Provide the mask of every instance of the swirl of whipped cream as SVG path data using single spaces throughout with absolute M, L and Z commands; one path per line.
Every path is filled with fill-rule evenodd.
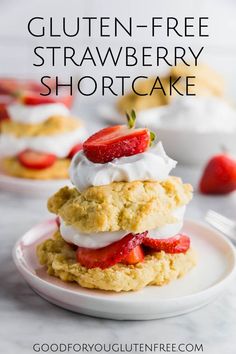
M 78 231 L 78 230 L 71 226 L 66 225 L 60 217 L 60 232 L 63 239 L 67 242 L 72 243 L 80 247 L 95 249 L 101 248 L 113 243 L 121 239 L 130 232 L 122 230 L 115 232 L 102 232 L 90 234 L 85 234 Z M 183 225 L 183 219 L 186 207 L 182 205 L 182 207 L 175 209 L 172 214 L 176 219 L 175 223 L 165 225 L 165 226 L 158 228 L 149 231 L 148 235 L 152 238 L 159 239 L 169 238 L 179 233 Z
M 7 110 L 11 120 L 19 123 L 30 124 L 37 124 L 42 122 L 46 120 L 51 116 L 55 115 L 68 116 L 70 113 L 68 109 L 64 104 L 60 103 L 55 103 L 35 105 L 24 105 L 19 103 L 15 103 L 8 106 Z
M 11 134 L 1 134 L 0 139 L 0 157 L 9 156 L 13 156 L 18 155 L 22 151 L 26 149 L 30 149 L 36 151 L 44 153 L 50 153 L 55 155 L 59 158 L 65 158 L 76 144 L 83 141 L 86 137 L 86 133 L 85 128 L 79 127 L 78 129 L 68 132 L 60 134 L 28 137 L 25 136 L 17 137 Z
M 71 181 L 80 192 L 91 186 L 95 186 L 106 185 L 115 182 L 123 181 L 124 182 L 154 180 L 163 180 L 167 178 L 171 170 L 175 167 L 177 162 L 167 156 L 164 150 L 161 141 L 156 146 L 145 152 L 131 156 L 118 158 L 110 162 L 102 164 L 94 163 L 87 159 L 85 155 L 82 151 L 75 155 L 71 162 L 70 171 L 70 177 Z

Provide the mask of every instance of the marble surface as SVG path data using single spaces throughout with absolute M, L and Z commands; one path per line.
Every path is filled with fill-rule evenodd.
M 235 353 L 236 342 L 235 338 L 236 328 L 236 281 L 230 287 L 224 295 L 213 303 L 199 310 L 185 315 L 167 319 L 141 322 L 125 321 L 121 322 L 88 317 L 70 312 L 57 307 L 43 300 L 30 289 L 17 271 L 13 263 L 11 254 L 13 246 L 17 239 L 31 227 L 49 216 L 46 207 L 46 200 L 30 198 L 10 194 L 0 190 L 0 230 L 1 236 L 0 259 L 0 352 L 6 354 L 27 354 L 34 353 L 32 347 L 34 343 L 143 343 L 202 343 L 206 354 L 231 354 Z M 187 210 L 187 217 L 202 221 L 206 212 L 210 207 L 230 217 L 235 216 L 236 204 L 236 194 L 225 197 L 205 197 L 196 193 L 193 201 Z M 178 167 L 174 174 L 182 176 L 184 180 L 192 182 L 195 187 L 199 176 L 199 171 L 194 169 Z M 90 121 L 91 131 L 97 125 L 94 121 Z

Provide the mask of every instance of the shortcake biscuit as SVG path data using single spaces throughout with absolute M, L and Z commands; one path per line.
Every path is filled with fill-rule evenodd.
M 67 133 L 77 129 L 82 126 L 81 122 L 77 119 L 72 117 L 69 118 L 64 116 L 53 116 L 40 123 L 34 124 L 27 124 L 18 122 L 11 120 L 7 120 L 2 123 L 2 134 L 10 134 L 16 137 L 29 137 L 44 136 L 48 136 Z
M 57 231 L 53 239 L 49 239 L 38 245 L 37 250 L 37 255 L 41 264 L 46 266 L 48 274 L 59 278 L 65 282 L 76 282 L 81 286 L 86 288 L 99 289 L 118 292 L 123 291 L 133 291 L 138 290 L 148 285 L 156 285 L 161 286 L 166 284 L 173 280 L 182 277 L 192 269 L 196 263 L 196 256 L 192 248 L 185 253 L 173 254 L 168 254 L 162 251 L 146 255 L 144 261 L 134 265 L 127 265 L 119 263 L 109 268 L 102 270 L 99 268 L 88 269 L 80 265 L 76 259 L 76 251 L 61 238 L 59 231 Z
M 111 232 L 121 230 L 129 231 L 135 233 L 139 233 L 161 227 L 167 224 L 176 222 L 176 218 L 173 215 L 173 210 L 186 204 L 192 199 L 192 186 L 188 184 L 183 184 L 180 178 L 176 177 L 170 177 L 166 180 L 161 182 L 155 181 L 115 182 L 108 185 L 100 186 L 92 186 L 81 193 L 75 188 L 65 187 L 61 189 L 48 200 L 48 209 L 62 218 L 66 224 L 76 228 L 83 233 L 105 232 Z

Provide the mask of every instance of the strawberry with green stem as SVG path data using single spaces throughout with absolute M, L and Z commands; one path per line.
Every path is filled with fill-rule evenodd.
M 155 139 L 155 134 L 151 132 L 146 128 L 135 128 L 136 115 L 133 109 L 130 114 L 126 114 L 128 125 L 118 125 L 105 128 L 94 134 L 84 142 L 83 147 L 84 153 L 89 160 L 95 163 L 106 163 L 118 158 L 126 156 L 130 156 L 138 154 L 146 151 Z

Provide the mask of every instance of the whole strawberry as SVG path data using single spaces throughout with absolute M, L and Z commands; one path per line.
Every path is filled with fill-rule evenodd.
M 226 194 L 236 190 L 236 162 L 233 158 L 226 154 L 219 154 L 210 159 L 204 170 L 199 186 L 200 192 L 207 194 Z

